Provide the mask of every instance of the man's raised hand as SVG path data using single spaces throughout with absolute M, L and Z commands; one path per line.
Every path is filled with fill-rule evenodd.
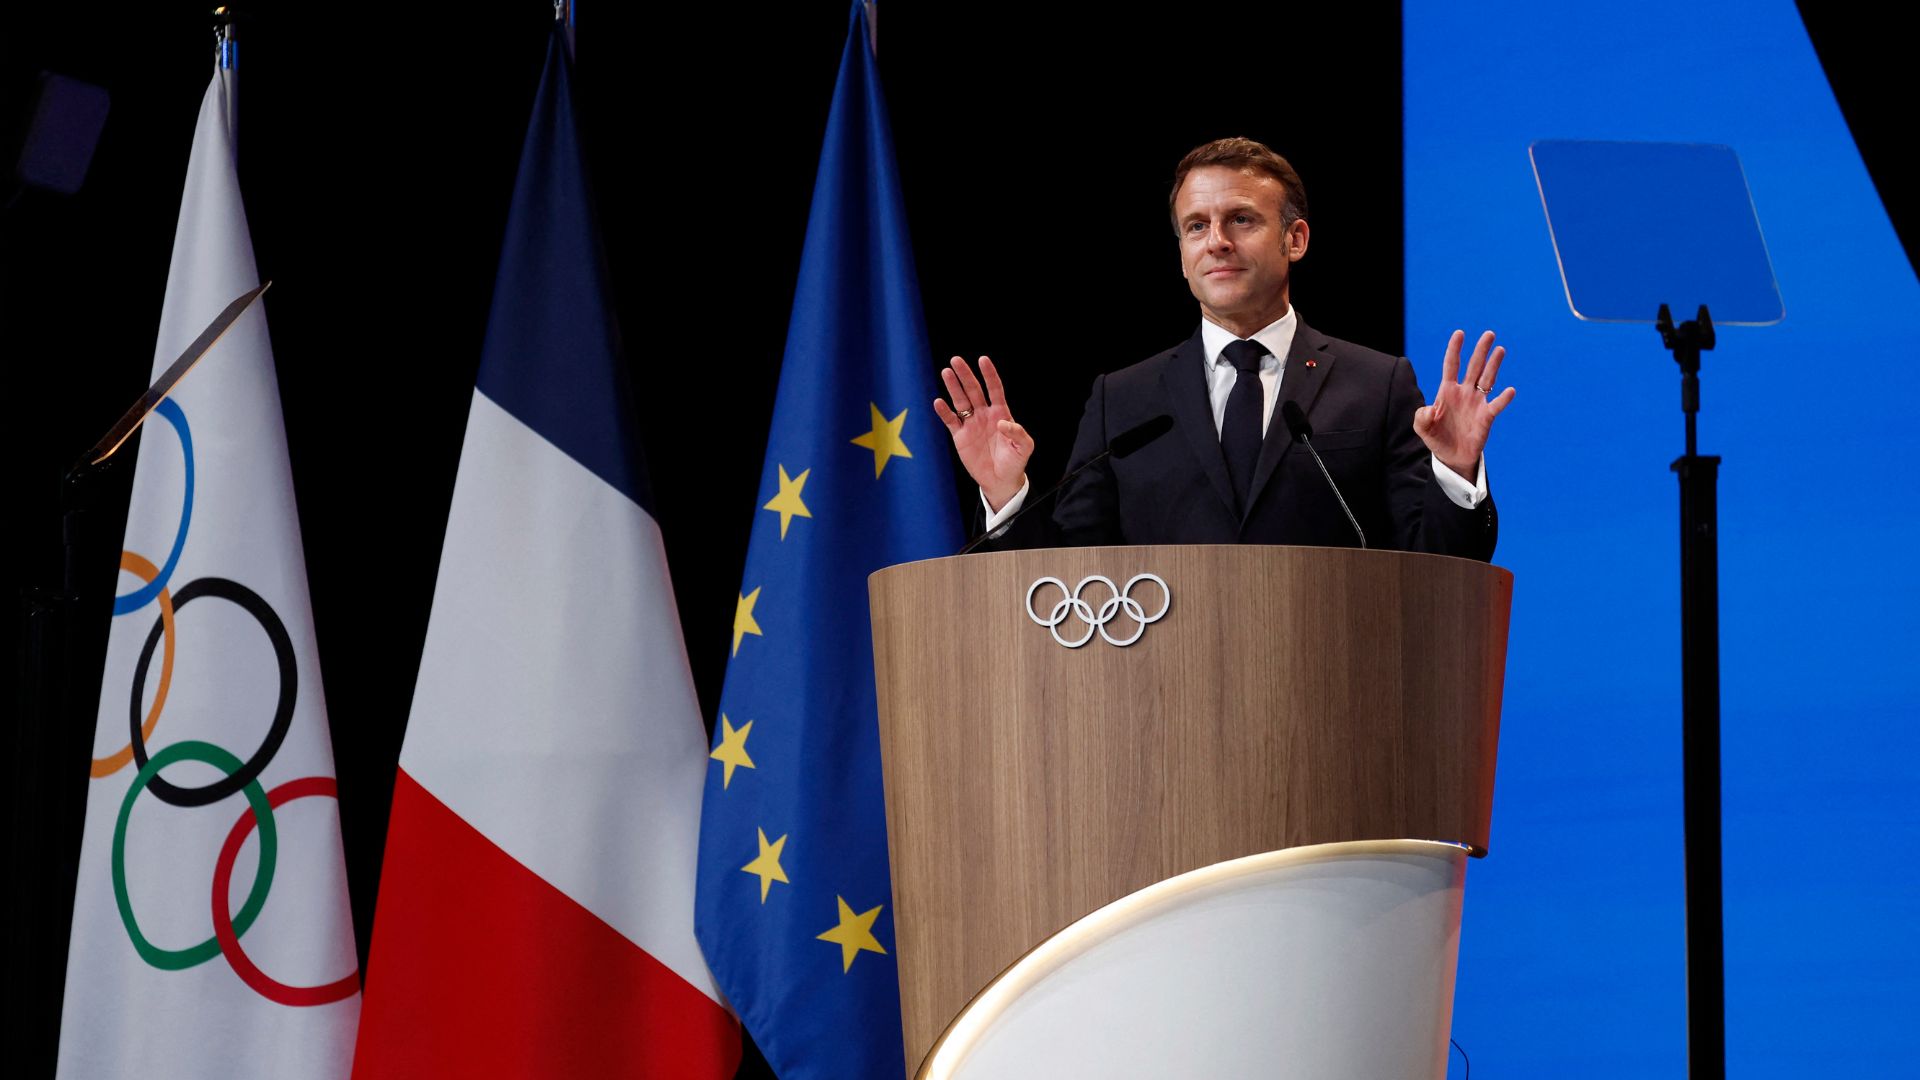
M 1012 419 L 998 372 L 989 357 L 979 357 L 981 382 L 961 357 L 955 355 L 940 375 L 952 403 L 936 398 L 933 404 L 935 413 L 948 428 L 963 467 L 980 487 L 991 509 L 997 511 L 1019 492 L 1025 481 L 1025 467 L 1035 445 L 1023 427 Z
M 1516 390 L 1510 385 L 1496 397 L 1488 399 L 1505 353 L 1504 347 L 1493 347 L 1494 333 L 1486 330 L 1480 337 L 1463 374 L 1458 368 L 1465 333 L 1457 329 L 1451 336 L 1443 360 L 1442 378 L 1432 403 L 1415 411 L 1414 430 L 1438 460 L 1470 483 L 1474 478 L 1495 417 L 1501 413 L 1515 396 Z

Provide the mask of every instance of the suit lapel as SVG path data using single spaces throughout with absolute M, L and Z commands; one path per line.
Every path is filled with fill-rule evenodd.
M 1313 404 L 1334 365 L 1335 358 L 1329 349 L 1329 339 L 1299 321 L 1282 372 L 1280 394 L 1263 441 L 1248 500 L 1248 512 L 1256 503 L 1284 455 L 1292 446 L 1294 441 L 1283 419 L 1283 409 L 1286 402 L 1293 401 L 1310 417 Z
M 1176 428 L 1180 431 L 1212 487 L 1232 514 L 1236 509 L 1235 493 L 1228 475 L 1215 424 L 1204 372 L 1204 349 L 1200 332 L 1196 333 L 1169 357 L 1161 373 L 1164 399 L 1169 402 Z

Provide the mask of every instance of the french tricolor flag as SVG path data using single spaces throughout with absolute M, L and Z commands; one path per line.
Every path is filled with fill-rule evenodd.
M 693 935 L 694 876 L 707 747 L 644 471 L 572 114 L 569 57 L 556 29 L 522 157 L 395 791 L 353 1076 L 621 1076 L 732 1077 L 741 1054 L 738 1024 L 722 1002 Z

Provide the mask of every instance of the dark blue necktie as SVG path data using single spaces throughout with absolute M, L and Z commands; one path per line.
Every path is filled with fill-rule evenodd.
M 1221 427 L 1221 444 L 1229 474 L 1238 499 L 1238 510 L 1244 515 L 1250 502 L 1250 491 L 1262 444 L 1263 389 L 1260 377 L 1261 359 L 1270 353 L 1266 347 L 1253 340 L 1235 340 L 1225 347 L 1221 356 L 1232 364 L 1238 373 L 1227 403 Z

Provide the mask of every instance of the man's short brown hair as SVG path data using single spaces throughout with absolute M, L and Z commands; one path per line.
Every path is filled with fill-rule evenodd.
M 1205 167 L 1223 167 L 1264 173 L 1279 182 L 1286 193 L 1282 205 L 1283 226 L 1307 217 L 1307 202 L 1303 184 L 1298 174 L 1286 159 L 1264 144 L 1244 137 L 1229 137 L 1215 140 L 1194 149 L 1185 155 L 1176 168 L 1169 196 L 1169 211 L 1177 232 L 1179 227 L 1175 207 L 1178 194 L 1187 176 L 1193 169 Z

